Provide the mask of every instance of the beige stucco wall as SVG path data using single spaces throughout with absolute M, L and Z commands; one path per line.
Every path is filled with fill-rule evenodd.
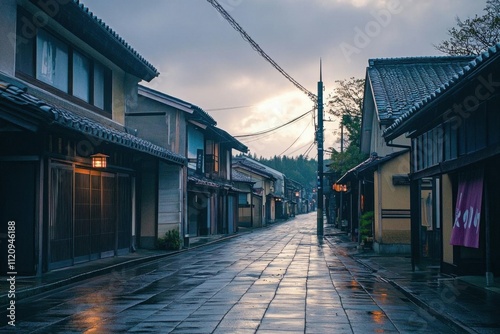
M 382 214 L 384 210 L 410 210 L 410 194 L 409 185 L 394 186 L 392 180 L 393 175 L 409 173 L 409 152 L 397 157 L 380 166 L 374 175 L 375 203 L 374 218 L 375 216 L 374 227 L 374 233 L 375 241 L 379 243 L 390 244 L 410 244 L 411 240 L 410 225 L 410 218 L 384 218 Z
M 382 186 L 382 209 L 401 209 L 410 210 L 410 196 L 409 185 L 401 185 L 397 186 L 393 185 L 392 177 L 395 175 L 407 175 L 410 169 L 409 158 L 409 152 L 408 152 L 393 159 L 381 166 Z
M 453 264 L 453 247 L 450 243 L 451 234 L 453 225 L 453 218 L 454 212 L 452 198 L 453 198 L 452 191 L 452 186 L 451 181 L 448 174 L 443 174 L 441 178 L 442 186 L 442 194 L 441 198 L 442 202 L 442 206 L 441 210 L 442 214 L 442 240 L 443 258 L 443 262 Z
M 380 126 L 377 116 L 373 118 L 371 141 L 370 146 L 370 153 L 375 152 L 380 156 L 385 156 L 395 152 L 401 151 L 403 149 L 399 147 L 389 146 L 385 143 L 383 136 L 383 131 L 386 127 L 384 125 Z M 403 136 L 401 136 L 393 140 L 393 144 L 409 146 L 411 143 L 410 139 Z

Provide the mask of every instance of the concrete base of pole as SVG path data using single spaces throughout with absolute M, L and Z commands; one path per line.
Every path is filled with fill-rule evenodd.
M 324 233 L 323 230 L 323 210 L 320 208 L 318 208 L 317 211 L 317 236 L 321 236 L 322 237 Z
M 486 286 L 489 287 L 494 285 L 494 276 L 492 272 L 486 272 Z

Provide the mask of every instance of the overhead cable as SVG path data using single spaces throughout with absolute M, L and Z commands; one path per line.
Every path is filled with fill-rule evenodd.
M 236 106 L 234 107 L 226 107 L 220 108 L 204 109 L 204 110 L 208 112 L 209 111 L 215 111 L 232 110 L 234 109 L 249 108 L 253 106 Z
M 299 89 L 307 95 L 308 95 L 311 100 L 316 103 L 317 101 L 317 96 L 308 90 L 299 83 L 294 79 L 287 73 L 258 45 L 228 13 L 216 0 L 207 0 L 223 17 L 233 28 L 239 32 L 242 36 L 252 47 L 256 51 L 276 69 L 291 82 Z
M 303 155 L 306 156 L 308 156 L 310 152 L 314 146 L 315 142 L 313 141 L 309 147 L 305 152 Z
M 278 155 L 281 156 L 285 153 L 300 139 L 303 134 L 307 129 L 309 126 L 309 124 L 307 124 L 307 125 L 304 129 L 294 141 L 281 153 Z
M 273 128 L 265 130 L 250 134 L 238 135 L 233 136 L 233 137 L 238 138 L 242 138 L 255 136 L 264 134 L 277 130 L 294 122 L 295 122 L 304 117 L 308 114 L 315 111 L 314 110 L 313 108 L 305 113 L 283 124 Z

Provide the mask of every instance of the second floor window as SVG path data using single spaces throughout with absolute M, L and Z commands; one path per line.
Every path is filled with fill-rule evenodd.
M 90 63 L 89 59 L 84 56 L 78 52 L 73 52 L 72 73 L 72 83 L 73 95 L 81 99 L 86 102 L 90 102 Z
M 41 29 L 37 34 L 36 45 L 36 79 L 44 82 L 64 92 L 68 93 L 68 47 L 60 41 Z
M 71 96 L 69 99 L 77 103 L 84 103 L 99 112 L 104 111 L 106 116 L 110 116 L 111 108 L 111 71 L 99 62 L 73 47 L 47 30 L 40 28 L 34 33 L 27 34 L 26 29 L 23 25 L 31 15 L 18 7 L 18 25 L 16 63 L 16 73 L 28 81 L 35 79 L 33 83 L 41 85 L 54 93 L 63 97 Z
M 215 142 L 212 140 L 206 140 L 206 171 L 208 172 L 219 173 L 219 144 Z

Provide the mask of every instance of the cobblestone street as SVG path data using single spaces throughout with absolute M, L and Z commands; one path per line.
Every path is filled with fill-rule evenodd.
M 400 292 L 361 263 L 346 255 L 343 249 L 318 239 L 316 235 L 316 213 L 310 213 L 286 222 L 255 230 L 227 240 L 197 248 L 158 260 L 93 278 L 47 293 L 19 301 L 16 306 L 16 332 L 35 333 L 116 333 L 120 332 L 191 333 L 395 333 L 420 332 L 446 333 L 452 330 L 417 307 Z M 4 326 L 0 332 L 12 332 L 12 327 Z

